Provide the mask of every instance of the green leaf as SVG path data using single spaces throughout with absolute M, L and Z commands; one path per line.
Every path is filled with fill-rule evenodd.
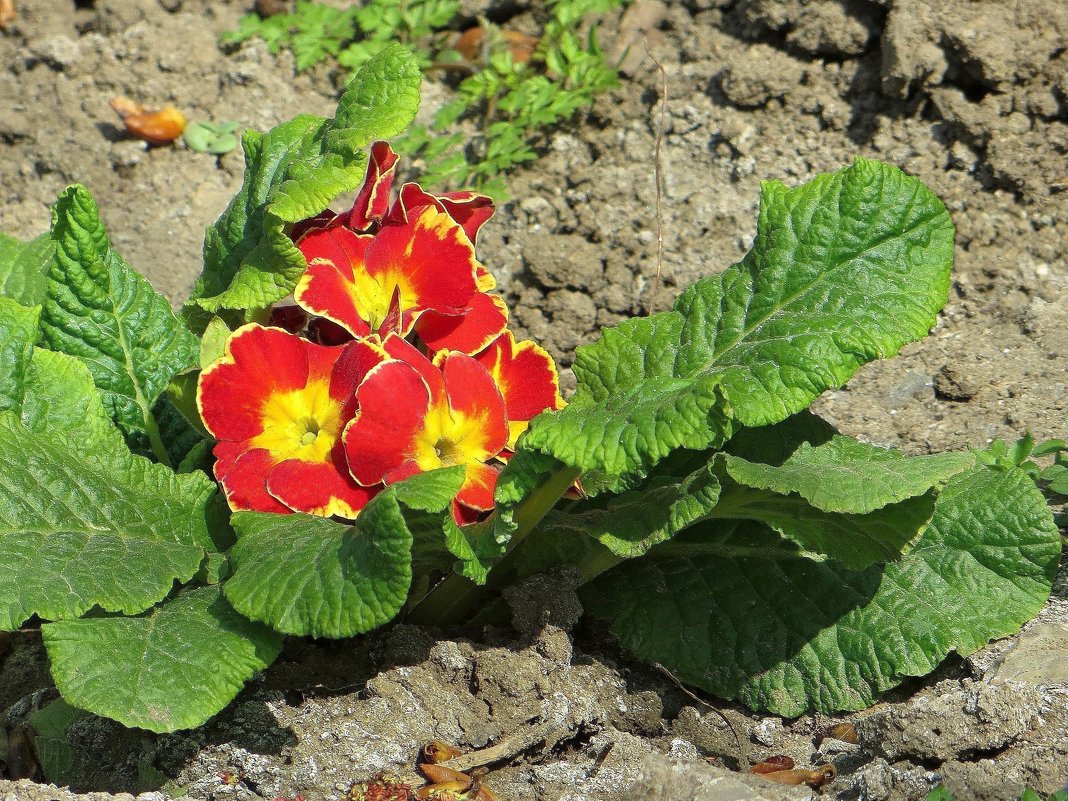
M 822 511 L 863 514 L 923 493 L 976 464 L 972 453 L 947 453 L 910 457 L 898 451 L 867 445 L 845 436 L 834 436 L 830 441 L 816 446 L 803 442 L 781 466 L 760 464 L 730 454 L 720 457 L 728 475 L 740 484 L 781 494 L 796 493 Z
M 216 489 L 203 474 L 181 476 L 126 451 L 94 448 L 80 452 L 72 447 L 67 431 L 32 433 L 9 414 L 0 415 L 0 451 L 6 455 L 0 467 L 0 565 L 0 629 L 15 629 L 34 614 L 53 620 L 79 616 L 94 606 L 110 611 L 139 612 L 166 596 L 175 581 L 187 581 L 196 573 L 206 550 L 214 549 L 206 518 L 208 503 Z
M 198 345 L 195 337 L 176 319 L 166 299 L 154 291 L 149 283 L 124 263 L 111 247 L 95 203 L 85 188 L 75 184 L 62 192 L 53 209 L 52 237 L 56 245 L 41 322 L 41 336 L 47 348 L 80 358 L 88 367 L 103 394 L 105 407 L 127 435 L 152 434 L 157 426 L 151 409 L 174 374 L 196 363 Z
M 73 707 L 60 698 L 54 701 L 30 716 L 28 721 L 35 732 L 34 748 L 46 781 L 62 786 L 76 784 L 84 778 L 76 773 L 79 754 L 67 736 L 67 730 L 75 723 L 88 717 L 88 713 Z
M 25 381 L 34 349 L 34 343 L 38 334 L 39 308 L 27 308 L 6 297 L 0 297 L 0 411 L 21 410 L 25 389 Z
M 968 655 L 994 638 L 1013 633 L 1039 610 L 1049 595 L 1060 552 L 1060 538 L 1040 492 L 1022 471 L 979 467 L 952 478 L 938 497 L 934 517 L 913 550 L 896 561 L 855 572 L 834 561 L 814 562 L 768 529 L 754 524 L 711 524 L 699 526 L 659 546 L 642 559 L 626 562 L 588 586 L 583 598 L 588 611 L 612 621 L 612 630 L 624 645 L 642 659 L 664 664 L 683 681 L 756 708 L 795 717 L 811 707 L 824 712 L 861 709 L 876 701 L 877 694 L 910 677 L 928 674 L 950 651 Z
M 927 334 L 947 296 L 953 253 L 953 225 L 942 203 L 918 181 L 889 166 L 859 158 L 853 166 L 790 190 L 775 182 L 764 183 L 756 240 L 743 261 L 686 289 L 672 311 L 626 322 L 605 332 L 600 342 L 578 349 L 574 368 L 580 388 L 566 409 L 539 417 L 530 428 L 528 444 L 574 466 L 617 474 L 642 473 L 676 448 L 704 449 L 718 445 L 730 432 L 732 419 L 750 428 L 775 423 L 803 409 L 824 390 L 841 385 L 866 361 L 895 354 L 903 345 Z
M 720 484 L 713 472 L 711 462 L 680 479 L 667 478 L 650 480 L 638 490 L 615 496 L 604 496 L 572 510 L 550 512 L 538 527 L 538 536 L 563 537 L 593 537 L 615 556 L 626 559 L 642 556 L 654 546 L 665 541 L 701 519 L 715 508 L 720 495 Z
M 98 617 L 43 625 L 42 635 L 50 659 L 53 679 L 66 700 L 77 707 L 117 720 L 124 725 L 162 733 L 199 726 L 226 706 L 256 672 L 265 668 L 279 655 L 282 637 L 263 626 L 244 620 L 223 598 L 217 586 L 185 592 L 139 617 Z
M 337 638 L 353 636 L 375 629 L 395 617 L 405 603 L 412 578 L 412 535 L 401 506 L 427 512 L 445 512 L 463 480 L 463 468 L 452 468 L 419 475 L 381 491 L 361 512 L 353 525 L 301 514 L 285 515 L 249 512 L 235 513 L 232 523 L 240 538 L 231 553 L 232 574 L 225 584 L 225 595 L 239 612 L 282 633 Z
M 318 214 L 339 194 L 356 189 L 362 181 L 365 161 L 363 148 L 373 140 L 397 135 L 413 119 L 419 103 L 420 73 L 410 53 L 401 46 L 392 46 L 373 57 L 356 75 L 340 99 L 335 119 L 301 115 L 263 134 L 246 129 L 243 138 L 246 167 L 243 187 L 216 223 L 206 233 L 204 246 L 205 268 L 193 291 L 191 303 L 201 310 L 215 312 L 223 309 L 252 310 L 266 307 L 290 294 L 306 267 L 304 258 L 285 232 L 286 226 Z M 196 318 L 197 310 L 187 307 L 187 314 Z
M 897 559 L 914 544 L 931 519 L 935 505 L 934 492 L 909 498 L 863 514 L 828 512 L 816 508 L 798 495 L 780 495 L 762 490 L 746 489 L 729 483 L 723 493 L 720 505 L 710 514 L 710 518 L 751 520 L 763 523 L 797 544 L 810 555 L 824 555 L 851 569 L 858 570 L 875 563 Z
M 47 278 L 54 251 L 54 245 L 49 235 L 45 233 L 26 243 L 0 233 L 0 296 L 6 297 L 26 306 L 40 305 L 44 300 L 47 288 Z

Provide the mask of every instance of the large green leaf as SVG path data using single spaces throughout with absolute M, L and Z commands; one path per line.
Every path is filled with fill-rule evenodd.
M 828 442 L 815 446 L 803 442 L 782 465 L 761 464 L 733 455 L 724 455 L 721 460 L 729 476 L 744 486 L 770 490 L 781 495 L 795 493 L 822 511 L 863 514 L 922 494 L 975 464 L 975 457 L 969 453 L 947 453 L 910 457 L 898 451 L 865 444 L 844 436 L 835 436 Z
M 191 303 L 201 310 L 213 312 L 225 309 L 254 310 L 268 306 L 290 294 L 306 267 L 306 261 L 285 232 L 286 226 L 321 213 L 336 196 L 359 187 L 366 159 L 362 149 L 373 140 L 398 135 L 414 117 L 418 107 L 421 74 L 412 53 L 395 44 L 372 58 L 355 76 L 340 99 L 336 116 L 330 120 L 303 114 L 263 134 L 248 130 L 243 137 L 246 167 L 243 187 L 216 223 L 206 233 L 204 246 L 205 268 L 194 289 Z
M 124 263 L 111 246 L 94 201 L 84 187 L 72 186 L 63 191 L 53 209 L 52 237 L 56 245 L 41 322 L 41 339 L 49 349 L 76 356 L 86 364 L 104 397 L 105 407 L 128 436 L 140 434 L 156 435 L 156 424 L 151 408 L 174 374 L 196 363 L 199 348 L 195 337 L 177 320 L 165 298 L 154 291 L 149 283 Z
M 894 559 L 910 547 L 919 536 L 934 511 L 934 489 L 976 463 L 968 452 L 909 457 L 899 452 L 864 444 L 843 436 L 836 436 L 817 446 L 803 441 L 781 464 L 769 465 L 726 453 L 716 458 L 727 486 L 712 516 L 723 519 L 750 519 L 769 525 L 807 550 L 833 558 L 853 569 L 861 569 L 872 563 Z
M 199 726 L 223 708 L 236 696 L 246 681 L 276 658 L 281 646 L 281 636 L 263 626 L 244 619 L 234 611 L 216 586 L 185 592 L 139 617 L 98 617 L 47 624 L 41 628 L 56 686 L 70 704 L 116 720 L 125 725 L 161 733 Z
M 0 465 L 0 565 L 0 629 L 14 629 L 34 614 L 53 620 L 79 616 L 95 606 L 111 611 L 140 612 L 167 595 L 175 581 L 186 581 L 196 573 L 206 550 L 213 548 L 206 518 L 208 503 L 216 489 L 204 475 L 175 476 L 169 469 L 130 454 L 115 435 L 110 441 L 118 447 L 105 451 L 109 436 L 103 432 L 90 449 L 72 448 L 70 433 L 61 427 L 56 433 L 33 432 L 22 425 L 11 413 L 0 414 L 0 450 L 5 457 Z
M 401 506 L 425 512 L 445 513 L 463 480 L 463 468 L 452 468 L 419 475 L 381 491 L 361 512 L 353 525 L 301 514 L 287 515 L 247 512 L 235 513 L 232 523 L 240 538 L 230 554 L 233 573 L 224 585 L 226 596 L 238 611 L 283 633 L 338 638 L 364 633 L 390 621 L 405 604 L 412 578 L 412 534 Z
M 1011 634 L 1040 609 L 1049 594 L 1060 553 L 1059 535 L 1041 494 L 1024 472 L 978 467 L 952 478 L 938 497 L 934 517 L 914 549 L 898 560 L 854 572 L 836 562 L 811 560 L 770 530 L 754 524 L 712 523 L 696 527 L 656 548 L 641 560 L 627 561 L 585 589 L 586 609 L 609 620 L 620 641 L 640 658 L 664 664 L 684 681 L 727 698 L 737 698 L 754 708 L 794 717 L 811 708 L 828 711 L 861 709 L 907 677 L 928 674 L 951 650 L 967 655 L 996 637 Z
M 7 297 L 25 306 L 34 306 L 43 303 L 47 289 L 47 278 L 54 251 L 54 245 L 49 235 L 46 233 L 26 243 L 0 233 L 0 296 Z
M 702 449 L 717 446 L 730 432 L 732 419 L 750 428 L 775 423 L 803 409 L 824 390 L 841 385 L 866 361 L 895 354 L 904 344 L 926 335 L 947 297 L 953 253 L 953 225 L 942 203 L 918 181 L 887 165 L 860 159 L 851 167 L 791 189 L 775 182 L 764 183 L 756 239 L 747 257 L 720 275 L 700 280 L 685 291 L 671 311 L 626 322 L 605 332 L 600 342 L 578 349 L 575 366 L 580 388 L 566 409 L 540 416 L 530 427 L 527 443 L 579 468 L 617 474 L 642 473 L 676 448 Z

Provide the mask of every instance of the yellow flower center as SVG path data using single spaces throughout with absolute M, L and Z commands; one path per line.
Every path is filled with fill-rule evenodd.
M 330 396 L 328 379 L 309 381 L 304 389 L 286 392 L 275 392 L 268 397 L 261 409 L 263 429 L 250 443 L 252 447 L 265 449 L 271 452 L 277 461 L 296 459 L 311 462 L 326 462 L 340 434 L 342 426 L 341 404 Z
M 414 443 L 414 459 L 422 471 L 427 471 L 438 468 L 485 461 L 495 455 L 486 450 L 484 433 L 487 420 L 486 415 L 468 416 L 450 411 L 444 402 L 431 408 L 426 416 L 424 428 Z
M 375 276 L 371 276 L 364 270 L 357 268 L 349 288 L 355 308 L 374 332 L 379 330 L 389 313 L 390 305 L 395 291 L 399 289 L 399 306 L 402 313 L 414 309 L 416 296 L 406 276 L 398 270 L 387 270 Z

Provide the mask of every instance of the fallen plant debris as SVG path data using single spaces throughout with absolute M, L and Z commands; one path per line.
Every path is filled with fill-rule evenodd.
M 186 117 L 171 103 L 158 110 L 150 110 L 130 99 L 123 96 L 117 96 L 110 101 L 111 108 L 120 116 L 128 133 L 153 145 L 159 146 L 169 144 L 181 136 L 187 125 Z
M 13 0 L 0 0 L 0 31 L 5 29 L 17 20 L 18 16 Z
M 750 772 L 768 780 L 781 784 L 798 786 L 804 785 L 816 790 L 820 789 L 834 781 L 837 775 L 836 768 L 831 764 L 824 764 L 811 769 L 797 769 L 793 759 L 785 755 L 776 755 L 767 758 L 750 768 Z
M 841 435 L 807 408 L 820 394 L 930 332 L 948 295 L 955 231 L 944 205 L 919 181 L 890 166 L 865 159 L 796 187 L 765 183 L 752 248 L 743 261 L 695 281 L 668 311 L 622 322 L 576 353 L 577 392 L 564 404 L 551 357 L 535 342 L 515 339 L 491 269 L 477 258 L 478 233 L 494 213 L 494 202 L 479 192 L 434 193 L 413 182 L 394 189 L 397 155 L 387 143 L 413 120 L 419 99 L 420 62 L 401 46 L 372 55 L 342 95 L 334 118 L 301 115 L 264 133 L 244 131 L 245 183 L 204 239 L 204 270 L 180 316 L 115 251 L 89 190 L 76 184 L 59 193 L 50 231 L 29 243 L 0 237 L 0 485 L 0 628 L 11 630 L 38 619 L 57 688 L 71 705 L 158 733 L 198 726 L 232 701 L 245 683 L 278 656 L 284 635 L 351 638 L 396 620 L 461 625 L 493 612 L 507 586 L 540 572 L 573 569 L 584 609 L 604 622 L 627 651 L 708 692 L 786 716 L 862 708 L 909 677 L 927 673 L 951 652 L 965 655 L 1023 625 L 1048 598 L 1062 545 L 1043 496 L 1020 465 L 967 452 L 909 456 Z M 550 720 L 479 753 L 490 762 L 554 737 Z M 486 798 L 467 753 L 443 764 L 468 778 L 435 774 Z M 828 782 L 827 768 L 798 772 L 792 767 L 770 772 L 801 783 Z M 357 199 L 340 213 L 328 203 L 350 191 Z M 566 498 L 581 477 L 583 497 Z

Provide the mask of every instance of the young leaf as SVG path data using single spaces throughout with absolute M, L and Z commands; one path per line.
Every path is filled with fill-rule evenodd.
M 227 705 L 256 672 L 268 666 L 280 652 L 281 636 L 236 614 L 216 586 L 189 591 L 167 601 L 140 617 L 99 617 L 53 623 L 42 626 L 43 639 L 50 659 L 53 679 L 65 699 L 78 707 L 116 720 L 125 725 L 161 733 L 199 726 Z
M 26 306 L 40 305 L 45 299 L 47 285 L 47 277 L 54 251 L 54 245 L 49 235 L 45 233 L 26 243 L 0 233 L 0 296 L 6 297 Z
M 682 680 L 727 698 L 737 698 L 753 708 L 793 717 L 811 708 L 827 712 L 865 708 L 881 693 L 908 677 L 928 674 L 951 650 L 966 656 L 996 637 L 1013 633 L 1039 610 L 1049 594 L 1060 553 L 1059 535 L 1042 496 L 1022 471 L 978 467 L 952 478 L 938 497 L 934 516 L 915 548 L 896 561 L 853 572 L 835 561 L 814 562 L 768 529 L 752 524 L 707 524 L 675 537 L 640 560 L 624 563 L 589 586 L 583 597 L 588 610 L 611 621 L 614 634 L 637 656 L 666 665 Z
M 126 449 L 106 451 L 97 447 L 81 452 L 72 448 L 67 430 L 56 434 L 32 433 L 8 413 L 0 414 L 0 451 L 6 455 L 0 467 L 0 565 L 0 629 L 15 629 L 34 614 L 53 620 L 79 616 L 95 606 L 111 611 L 138 613 L 167 595 L 175 581 L 187 581 L 195 574 L 206 550 L 213 547 L 206 520 L 207 506 L 215 487 L 204 475 L 176 476 L 166 468 L 130 454 Z
M 151 408 L 174 374 L 196 363 L 198 348 L 196 338 L 176 319 L 166 299 L 154 291 L 148 282 L 126 265 L 111 247 L 95 203 L 85 188 L 77 185 L 64 189 L 53 209 L 52 237 L 56 245 L 41 322 L 41 337 L 47 348 L 75 356 L 86 364 L 103 395 L 105 407 L 128 436 L 154 433 L 157 426 Z
M 401 507 L 439 513 L 446 510 L 463 480 L 463 468 L 452 468 L 417 475 L 382 491 L 361 512 L 353 525 L 300 514 L 287 515 L 247 512 L 235 513 L 232 524 L 240 537 L 231 554 L 233 573 L 225 584 L 225 595 L 239 612 L 282 633 L 337 638 L 364 633 L 390 621 L 404 605 L 412 579 L 412 535 Z
M 803 409 L 824 390 L 843 384 L 865 361 L 895 354 L 901 346 L 926 334 L 947 297 L 953 250 L 953 226 L 943 204 L 918 181 L 886 165 L 860 159 L 851 167 L 792 189 L 774 182 L 764 183 L 756 240 L 747 257 L 720 275 L 700 280 L 683 293 L 672 311 L 626 322 L 605 332 L 600 342 L 578 349 L 574 366 L 580 389 L 566 409 L 540 416 L 532 425 L 526 442 L 573 466 L 617 474 L 642 473 L 677 447 L 703 449 L 717 445 L 730 431 L 728 416 L 749 427 L 772 424 Z
M 336 117 L 330 120 L 303 114 L 263 134 L 246 129 L 243 138 L 246 167 L 243 187 L 215 224 L 206 233 L 204 246 L 205 268 L 193 291 L 191 303 L 201 310 L 213 312 L 224 309 L 251 310 L 266 307 L 291 293 L 306 266 L 303 256 L 286 234 L 285 227 L 323 211 L 338 194 L 358 188 L 363 177 L 365 157 L 362 149 L 374 139 L 397 135 L 414 118 L 419 102 L 420 73 L 409 51 L 394 45 L 373 57 L 357 74 L 340 99 Z M 196 317 L 196 311 L 187 307 L 188 314 Z

